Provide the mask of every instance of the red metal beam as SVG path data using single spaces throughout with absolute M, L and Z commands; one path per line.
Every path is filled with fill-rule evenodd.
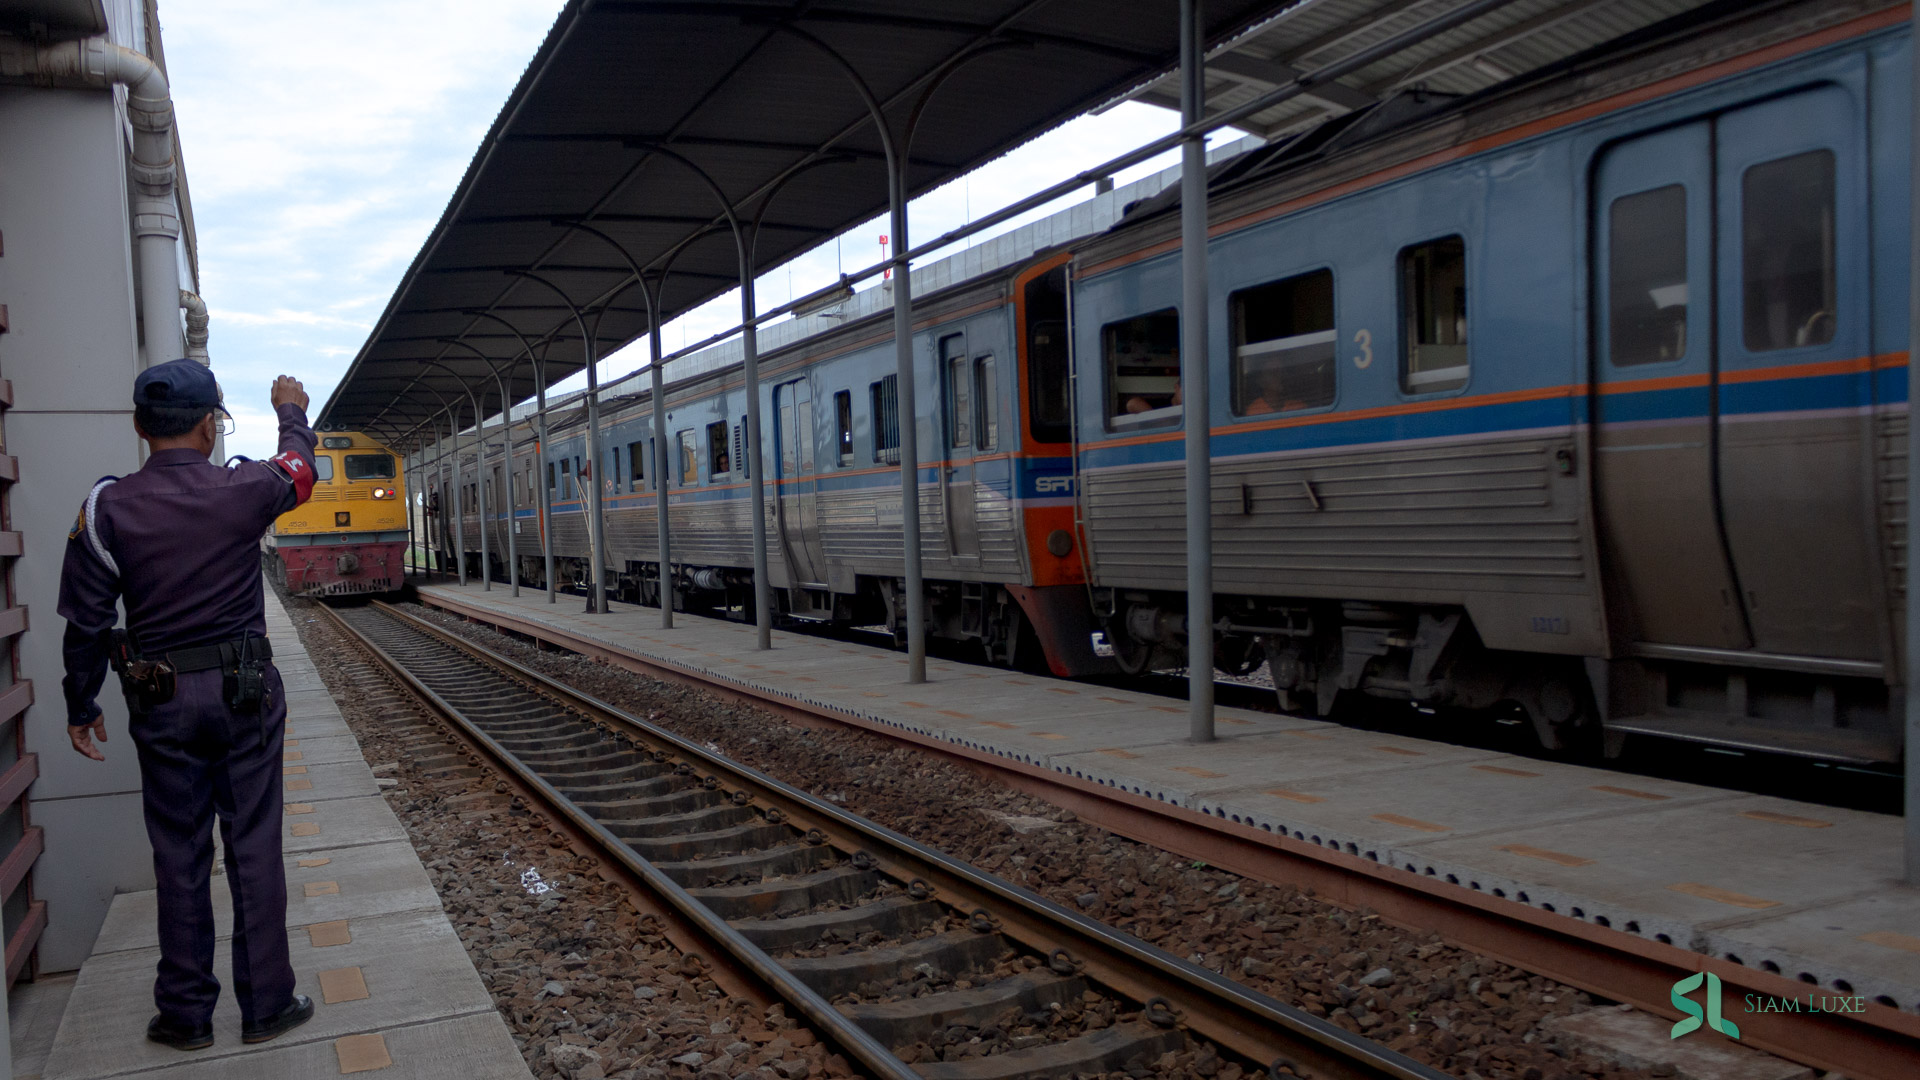
M 5 948 L 6 982 L 9 991 L 18 978 L 37 945 L 47 923 L 46 901 L 34 900 L 29 905 L 27 915 L 9 938 Z
M 39 775 L 36 753 L 25 753 L 4 772 L 0 774 L 0 809 L 10 805 L 23 794 Z

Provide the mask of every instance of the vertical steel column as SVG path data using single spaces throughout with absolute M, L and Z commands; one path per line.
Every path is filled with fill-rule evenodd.
M 543 355 L 536 368 L 537 404 L 536 420 L 538 452 L 535 456 L 535 481 L 540 492 L 539 508 L 540 516 L 539 522 L 544 562 L 544 578 L 549 605 L 557 603 L 557 592 L 550 518 L 551 502 L 551 490 L 547 484 L 545 455 L 548 447 L 546 385 Z
M 469 388 L 469 396 L 472 401 L 475 415 L 476 491 L 477 520 L 479 528 L 480 561 L 479 571 L 484 591 L 491 591 L 489 536 L 492 524 L 487 511 L 488 479 L 484 459 L 485 450 L 484 409 L 480 398 L 474 395 Z
M 745 452 L 748 458 L 751 511 L 753 582 L 757 650 L 771 649 L 771 591 L 769 587 L 764 486 L 765 462 L 762 450 L 760 401 L 757 354 L 757 336 L 753 269 L 743 253 L 750 247 L 742 241 L 743 259 L 741 269 L 742 343 L 747 403 L 747 427 Z M 812 438 L 812 431 L 798 432 L 800 437 Z
M 450 437 L 452 445 L 453 504 L 453 531 L 454 551 L 459 585 L 464 588 L 467 582 L 464 554 L 464 533 L 463 529 L 464 505 L 460 469 L 461 465 L 458 432 L 457 400 L 449 407 L 452 418 L 450 425 Z
M 585 610 L 589 613 L 602 612 L 605 604 L 604 569 L 606 557 L 602 494 L 604 481 L 599 452 L 600 429 L 598 403 L 597 359 L 594 355 L 593 342 L 589 339 L 584 344 L 588 378 L 586 412 L 588 433 L 586 455 L 588 471 L 592 481 L 589 493 L 590 500 L 591 560 L 588 578 L 590 594 Z
M 1214 663 L 1211 528 L 1210 379 L 1208 350 L 1207 195 L 1205 137 L 1193 134 L 1183 145 L 1181 188 L 1182 256 L 1181 379 L 1185 433 L 1189 704 L 1190 739 L 1196 743 L 1214 740 Z M 1190 128 L 1201 120 L 1205 102 L 1205 74 L 1199 0 L 1180 0 L 1180 62 L 1182 123 Z
M 897 410 L 902 506 L 903 553 L 908 647 L 908 683 L 925 683 L 926 639 L 919 503 L 919 467 L 910 274 L 906 253 L 909 249 L 906 197 L 906 155 L 903 151 L 889 154 L 890 225 L 894 245 L 893 292 L 893 325 L 896 347 Z
M 508 274 L 539 283 L 558 296 L 571 314 L 582 337 L 583 360 L 588 382 L 586 397 L 587 440 L 586 451 L 587 471 L 594 481 L 589 489 L 589 560 L 587 613 L 602 612 L 605 593 L 603 566 L 605 560 L 603 504 L 601 488 L 603 482 L 598 450 L 599 432 L 597 361 L 594 334 L 588 329 L 581 311 L 564 291 L 548 279 L 525 270 L 508 270 Z
M 1907 438 L 1907 495 L 1904 664 L 1901 676 L 1905 685 L 1905 813 L 1904 876 L 1908 885 L 1920 885 L 1920 575 L 1916 575 L 1916 545 L 1920 545 L 1920 498 L 1915 495 L 1920 473 L 1920 425 L 1916 425 L 1915 393 L 1920 387 L 1920 168 L 1913 168 L 1911 162 L 1920 158 L 1920 3 L 1914 4 L 1910 26 L 1910 191 L 1909 334 Z
M 666 400 L 662 370 L 662 342 L 656 302 L 649 334 L 651 359 L 649 366 L 651 397 L 658 556 L 658 584 L 661 628 L 670 630 L 673 625 L 673 597 L 669 521 L 669 496 L 670 478 L 666 437 Z

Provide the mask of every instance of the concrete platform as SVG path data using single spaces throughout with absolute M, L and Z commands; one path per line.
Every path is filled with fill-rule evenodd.
M 45 1080 L 93 1078 L 319 1078 L 356 1070 L 424 1080 L 529 1080 L 531 1075 L 440 905 L 437 894 L 310 661 L 304 657 L 288 616 L 269 590 L 268 627 L 289 692 L 285 862 L 289 889 L 288 932 L 299 991 L 315 998 L 315 1019 L 273 1042 L 249 1047 L 242 1042 L 237 1004 L 224 993 L 215 1013 L 216 1045 L 186 1054 L 146 1041 L 143 1031 L 153 1011 L 152 984 L 158 954 L 155 895 L 150 891 L 117 896 L 91 954 L 75 980 L 41 1070 Z M 224 877 L 216 870 L 213 887 L 217 936 L 216 973 L 230 982 L 228 951 L 232 914 Z
M 935 661 L 923 686 L 903 682 L 904 656 L 888 650 L 776 631 L 772 653 L 756 652 L 753 627 L 679 615 L 674 630 L 659 629 L 657 610 L 618 603 L 610 614 L 583 615 L 577 596 L 549 605 L 543 592 L 434 585 L 420 589 L 423 600 L 499 615 L 523 631 L 547 629 L 585 644 L 1026 764 L 1389 865 L 1441 882 L 1762 969 L 1828 991 L 1881 999 L 1908 1014 L 1920 1013 L 1920 890 L 1901 883 L 1902 819 L 1342 727 L 1319 721 L 1222 708 L 1214 744 L 1187 743 L 1184 703 L 1145 694 Z

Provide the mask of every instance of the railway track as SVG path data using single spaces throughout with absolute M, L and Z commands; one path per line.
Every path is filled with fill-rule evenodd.
M 1437 1079 L 1443 1075 L 1367 1040 L 1170 955 L 584 695 L 386 605 L 320 610 L 551 819 L 565 823 L 647 895 L 675 941 L 733 991 L 787 1004 L 868 1076 L 934 1080 L 1007 1080 L 1127 1071 L 1148 1076 L 1169 1053 L 1238 1061 L 1245 1072 L 1276 1077 Z M 929 1061 L 925 1050 L 952 1028 L 998 1032 L 981 1053 Z

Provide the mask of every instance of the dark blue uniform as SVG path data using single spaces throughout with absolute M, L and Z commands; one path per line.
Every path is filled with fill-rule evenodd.
M 138 473 L 95 487 L 76 524 L 65 554 L 58 611 L 66 619 L 64 691 L 70 725 L 88 724 L 99 713 L 94 702 L 106 675 L 117 601 L 124 599 L 129 627 L 146 657 L 265 633 L 259 540 L 276 517 L 299 504 L 311 490 L 315 438 L 299 405 L 280 404 L 278 458 L 219 467 L 189 448 L 155 452 Z M 243 714 L 227 705 L 221 669 L 181 672 L 173 699 L 131 719 L 131 733 L 140 757 L 146 823 L 155 857 L 161 954 L 154 995 L 162 1018 L 185 1029 L 209 1024 L 221 986 L 213 971 L 215 939 L 210 892 L 212 820 L 219 817 L 236 920 L 232 941 L 234 988 L 245 1023 L 272 1017 L 292 1000 L 294 985 L 285 932 L 286 890 L 282 859 L 282 753 L 286 707 L 279 674 L 268 667 L 268 701 L 258 714 Z

